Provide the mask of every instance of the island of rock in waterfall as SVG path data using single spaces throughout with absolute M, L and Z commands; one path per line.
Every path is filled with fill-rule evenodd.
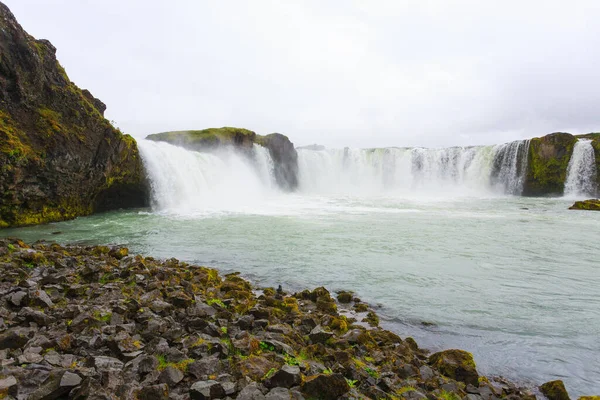
M 557 133 L 494 145 L 439 147 L 331 148 L 319 145 L 299 146 L 301 130 L 251 130 L 208 121 L 189 125 L 178 120 L 132 138 L 104 119 L 105 104 L 71 82 L 56 58 L 56 49 L 46 40 L 37 40 L 25 32 L 5 5 L 0 4 L 0 399 L 175 399 L 233 399 L 545 400 L 599 400 L 588 395 L 600 392 L 598 309 L 600 213 L 596 213 L 600 191 L 600 134 Z

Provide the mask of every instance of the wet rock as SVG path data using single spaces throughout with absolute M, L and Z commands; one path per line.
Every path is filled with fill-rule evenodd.
M 323 343 L 334 336 L 334 333 L 332 332 L 325 331 L 322 326 L 318 325 L 311 331 L 309 335 L 308 335 L 312 343 Z
M 454 350 L 447 350 L 433 354 L 429 358 L 429 364 L 436 369 L 442 374 L 450 378 L 475 386 L 479 386 L 477 369 L 471 353 L 461 350 Z
M 540 386 L 540 391 L 550 400 L 571 400 L 567 392 L 563 382 L 560 380 L 556 380 L 554 381 L 550 381 L 545 383 Z
M 296 366 L 285 365 L 276 372 L 265 382 L 265 386 L 269 388 L 279 387 L 288 388 L 295 386 L 300 384 L 302 379 L 301 376 L 300 368 Z
M 337 373 L 328 375 L 322 374 L 306 378 L 301 388 L 303 394 L 309 397 L 319 398 L 323 400 L 334 400 L 348 392 L 350 388 L 346 380 L 343 375 Z
M 221 398 L 226 396 L 225 391 L 220 383 L 216 381 L 212 380 L 206 381 L 199 381 L 193 384 L 190 389 L 189 393 L 191 400 L 208 400 Z
M 164 383 L 171 387 L 176 385 L 183 380 L 184 376 L 183 372 L 178 369 L 171 366 L 166 367 L 160 374 L 158 379 L 160 383 Z
M 352 292 L 344 291 L 340 291 L 339 293 L 338 291 L 337 299 L 341 304 L 349 303 L 351 302 L 353 298 L 353 294 Z

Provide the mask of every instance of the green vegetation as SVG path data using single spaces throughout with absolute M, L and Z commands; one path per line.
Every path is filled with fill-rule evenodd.
M 219 306 L 223 308 L 227 308 L 225 304 L 222 301 L 222 300 L 214 298 L 211 298 L 207 300 L 207 304 L 213 306 L 211 305 L 216 304 Z
M 524 195 L 546 195 L 550 194 L 559 195 L 563 195 L 568 166 L 577 138 L 570 134 L 566 133 L 556 133 L 539 138 L 531 138 L 528 159 L 527 174 L 524 189 Z
M 442 389 L 439 395 L 439 398 L 443 400 L 461 400 L 460 396 L 459 396 L 455 393 L 446 391 Z
M 227 144 L 240 144 L 247 143 L 250 147 L 256 138 L 255 132 L 242 128 L 226 127 L 220 128 L 210 128 L 202 130 L 176 131 L 153 134 L 148 136 L 147 139 L 157 141 L 162 141 L 191 148 L 206 147 Z
M 355 388 L 357 383 L 358 383 L 358 380 L 353 380 L 346 378 L 345 378 L 347 383 L 350 388 Z
M 184 373 L 186 372 L 189 365 L 195 361 L 194 359 L 185 359 L 177 363 L 167 362 L 165 355 L 157 355 L 156 357 L 158 361 L 158 365 L 157 370 L 162 371 L 168 367 L 172 367 L 177 369 Z

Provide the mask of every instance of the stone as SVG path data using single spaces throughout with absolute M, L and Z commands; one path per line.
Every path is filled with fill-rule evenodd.
M 25 302 L 27 296 L 27 292 L 23 291 L 19 291 L 12 294 L 9 301 L 15 306 L 18 307 L 22 306 Z
M 171 387 L 176 385 L 183 380 L 184 376 L 183 372 L 178 369 L 171 366 L 168 366 L 161 372 L 158 379 L 160 383 L 164 383 Z
M 265 396 L 259 388 L 257 382 L 252 382 L 243 388 L 240 392 L 236 398 L 236 400 L 266 400 Z
M 423 365 L 420 369 L 419 367 L 419 372 L 421 376 L 421 378 L 425 381 L 432 379 L 435 375 L 433 370 L 428 366 L 427 365 Z
M 327 341 L 329 339 L 333 337 L 334 333 L 332 332 L 325 331 L 321 325 L 317 325 L 309 334 L 309 337 L 312 343 L 323 343 Z
M 123 362 L 115 358 L 104 356 L 98 356 L 93 358 L 93 365 L 96 369 L 100 371 L 107 370 L 121 370 L 125 364 Z
M 350 388 L 344 376 L 338 373 L 330 374 L 329 375 L 321 374 L 306 378 L 301 387 L 302 392 L 305 396 L 310 397 L 318 398 L 322 400 L 334 400 L 350 391 Z
M 163 384 L 152 385 L 144 387 L 137 392 L 137 399 L 150 400 L 169 400 L 169 388 L 167 384 L 163 383 Z
M 52 371 L 46 381 L 32 393 L 28 398 L 28 400 L 53 400 L 65 395 L 81 383 L 81 378 L 76 374 L 69 372 L 58 372 Z
M 477 387 L 479 386 L 479 377 L 473 357 L 471 353 L 461 350 L 452 349 L 436 353 L 430 356 L 428 361 L 431 367 L 438 370 L 442 375 Z
M 206 381 L 199 381 L 193 384 L 190 389 L 189 392 L 191 400 L 208 400 L 221 398 L 226 396 L 225 391 L 220 383 L 216 381 L 212 380 Z
M 337 295 L 337 299 L 340 303 L 345 304 L 352 302 L 353 296 L 352 292 L 343 291 L 339 291 Z
M 21 348 L 29 341 L 29 337 L 30 331 L 24 328 L 11 328 L 0 335 L 0 349 L 16 349 Z
M 540 391 L 550 400 L 571 400 L 567 392 L 563 382 L 560 380 L 555 380 L 551 381 L 545 383 L 540 386 Z
M 290 390 L 282 387 L 277 387 L 273 389 L 265 396 L 265 400 L 289 400 L 291 399 L 291 395 Z
M 299 385 L 302 379 L 300 369 L 298 366 L 292 366 L 286 364 L 280 369 L 276 372 L 265 382 L 265 386 L 269 388 L 279 387 L 288 388 Z
M 15 377 L 11 375 L 0 379 L 0 394 L 4 393 L 8 393 L 12 391 L 12 389 L 11 388 L 15 387 L 18 383 L 16 378 Z

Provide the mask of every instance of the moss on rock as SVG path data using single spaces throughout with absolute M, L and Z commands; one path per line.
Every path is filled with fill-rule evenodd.
M 581 201 L 577 201 L 570 207 L 568 208 L 571 210 L 583 210 L 600 211 L 600 199 L 590 199 L 588 200 Z
M 475 386 L 479 386 L 479 377 L 473 357 L 471 353 L 461 350 L 452 349 L 439 352 L 434 354 L 429 357 L 429 364 L 440 371 L 444 375 L 448 377 L 467 384 L 471 384 Z
M 574 144 L 578 141 L 576 137 L 568 133 L 557 132 L 547 135 L 543 137 L 531 139 L 528 157 L 527 171 L 522 195 L 531 196 L 562 195 L 564 191 L 564 185 L 566 180 L 568 165 L 572 155 Z
M 560 380 L 553 381 L 547 382 L 540 386 L 540 391 L 550 400 L 570 400 L 570 399 L 563 382 Z

